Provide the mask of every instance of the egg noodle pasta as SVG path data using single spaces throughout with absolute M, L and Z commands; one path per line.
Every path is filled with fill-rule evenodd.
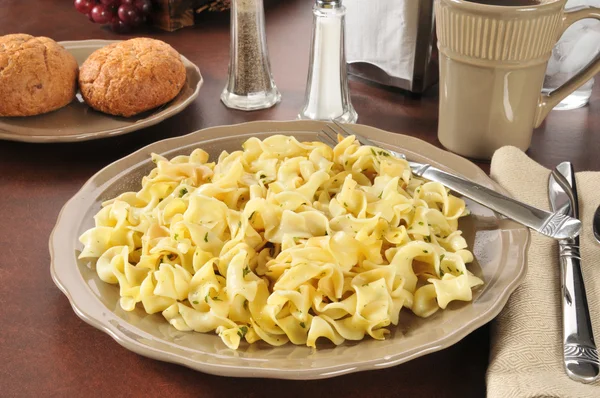
M 210 163 L 208 153 L 196 148 L 189 156 L 177 156 L 170 160 L 153 153 L 154 169 L 142 179 L 141 190 L 122 194 L 106 202 L 95 216 L 95 226 L 79 237 L 84 246 L 79 258 L 97 258 L 96 271 L 102 281 L 120 286 L 120 307 L 131 312 L 140 302 L 147 314 L 161 312 L 171 325 L 181 331 L 216 332 L 227 346 L 237 350 L 242 340 L 252 344 L 260 339 L 275 347 L 289 342 L 314 347 L 321 336 L 338 345 L 347 340 L 362 340 L 366 335 L 382 340 L 389 333 L 388 326 L 398 324 L 402 307 L 426 318 L 455 300 L 472 301 L 472 288 L 483 283 L 465 267 L 474 259 L 458 227 L 458 219 L 468 213 L 464 201 L 450 194 L 443 185 L 413 176 L 407 162 L 375 147 L 362 146 L 350 135 L 332 148 L 320 142 L 302 143 L 291 137 L 276 134 L 263 140 L 249 138 L 241 151 L 221 153 L 216 163 Z

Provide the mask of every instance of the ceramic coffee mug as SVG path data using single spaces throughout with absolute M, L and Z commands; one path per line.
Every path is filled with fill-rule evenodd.
M 566 28 L 576 21 L 586 18 L 600 19 L 600 8 L 586 8 L 564 12 L 565 0 L 435 0 L 435 7 L 440 65 L 440 100 L 438 138 L 446 148 L 464 156 L 481 159 L 490 159 L 495 150 L 505 145 L 512 145 L 524 150 L 530 146 L 533 128 L 538 127 L 551 109 L 567 96 L 600 71 L 600 56 L 562 86 L 548 95 L 541 95 L 545 71 L 554 46 Z

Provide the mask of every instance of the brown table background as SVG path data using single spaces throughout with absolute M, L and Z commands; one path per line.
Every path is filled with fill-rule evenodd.
M 171 33 L 148 29 L 136 33 L 164 40 L 200 67 L 205 80 L 198 99 L 181 113 L 156 126 L 118 137 L 72 144 L 30 144 L 0 141 L 0 302 L 0 397 L 21 396 L 149 396 L 234 397 L 290 396 L 326 397 L 407 397 L 484 396 L 489 340 L 489 326 L 482 327 L 452 347 L 392 368 L 354 374 L 318 381 L 295 381 L 227 378 L 204 374 L 179 366 L 144 358 L 121 347 L 107 335 L 81 321 L 72 310 L 67 299 L 52 282 L 49 271 L 48 237 L 62 206 L 90 176 L 111 162 L 157 140 L 185 134 L 206 127 L 256 120 L 287 120 L 295 118 L 302 104 L 308 64 L 312 0 L 278 0 L 270 3 L 266 11 L 268 43 L 275 80 L 282 93 L 283 102 L 271 109 L 249 113 L 229 110 L 220 103 L 219 96 L 225 83 L 229 53 L 228 13 L 205 15 L 201 25 Z M 564 160 L 572 160 L 577 170 L 600 170 L 600 86 L 598 82 L 589 106 L 573 111 L 554 111 L 535 133 L 529 155 L 548 168 Z M 416 136 L 437 146 L 437 93 L 435 88 L 420 99 L 355 81 L 350 82 L 353 103 L 359 115 L 359 122 L 390 131 Z M 0 0 L 0 34 L 23 33 L 48 36 L 56 40 L 113 39 L 128 38 L 91 23 L 74 9 L 72 0 Z M 489 172 L 489 164 L 479 162 L 482 168 Z

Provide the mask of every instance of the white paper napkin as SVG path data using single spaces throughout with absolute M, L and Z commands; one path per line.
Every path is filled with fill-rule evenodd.
M 487 373 L 487 389 L 489 398 L 534 397 L 587 398 L 600 397 L 600 381 L 586 385 L 571 380 L 564 371 L 562 353 L 562 321 L 558 251 L 558 242 L 532 231 L 531 243 L 528 253 L 528 271 L 524 281 L 511 296 L 505 308 L 492 324 L 490 362 Z M 582 269 L 596 342 L 600 342 L 600 245 L 595 240 L 592 233 L 593 214 L 600 202 L 600 172 L 578 172 L 576 176 L 579 197 L 580 215 L 583 225 L 580 241 L 582 260 Z M 491 177 L 517 199 L 541 208 L 549 209 L 547 181 L 550 171 L 536 163 L 520 150 L 514 147 L 503 147 L 493 155 L 491 167 Z
M 343 5 L 347 7 L 346 22 L 346 57 L 348 63 L 359 62 L 365 62 L 375 65 L 391 76 L 407 80 L 412 80 L 418 21 L 418 14 L 419 0 L 344 0 Z

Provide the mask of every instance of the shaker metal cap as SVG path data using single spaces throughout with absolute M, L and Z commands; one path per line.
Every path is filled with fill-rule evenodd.
M 325 8 L 330 9 L 337 8 L 341 7 L 341 4 L 342 0 L 316 0 L 316 5 L 321 8 Z

